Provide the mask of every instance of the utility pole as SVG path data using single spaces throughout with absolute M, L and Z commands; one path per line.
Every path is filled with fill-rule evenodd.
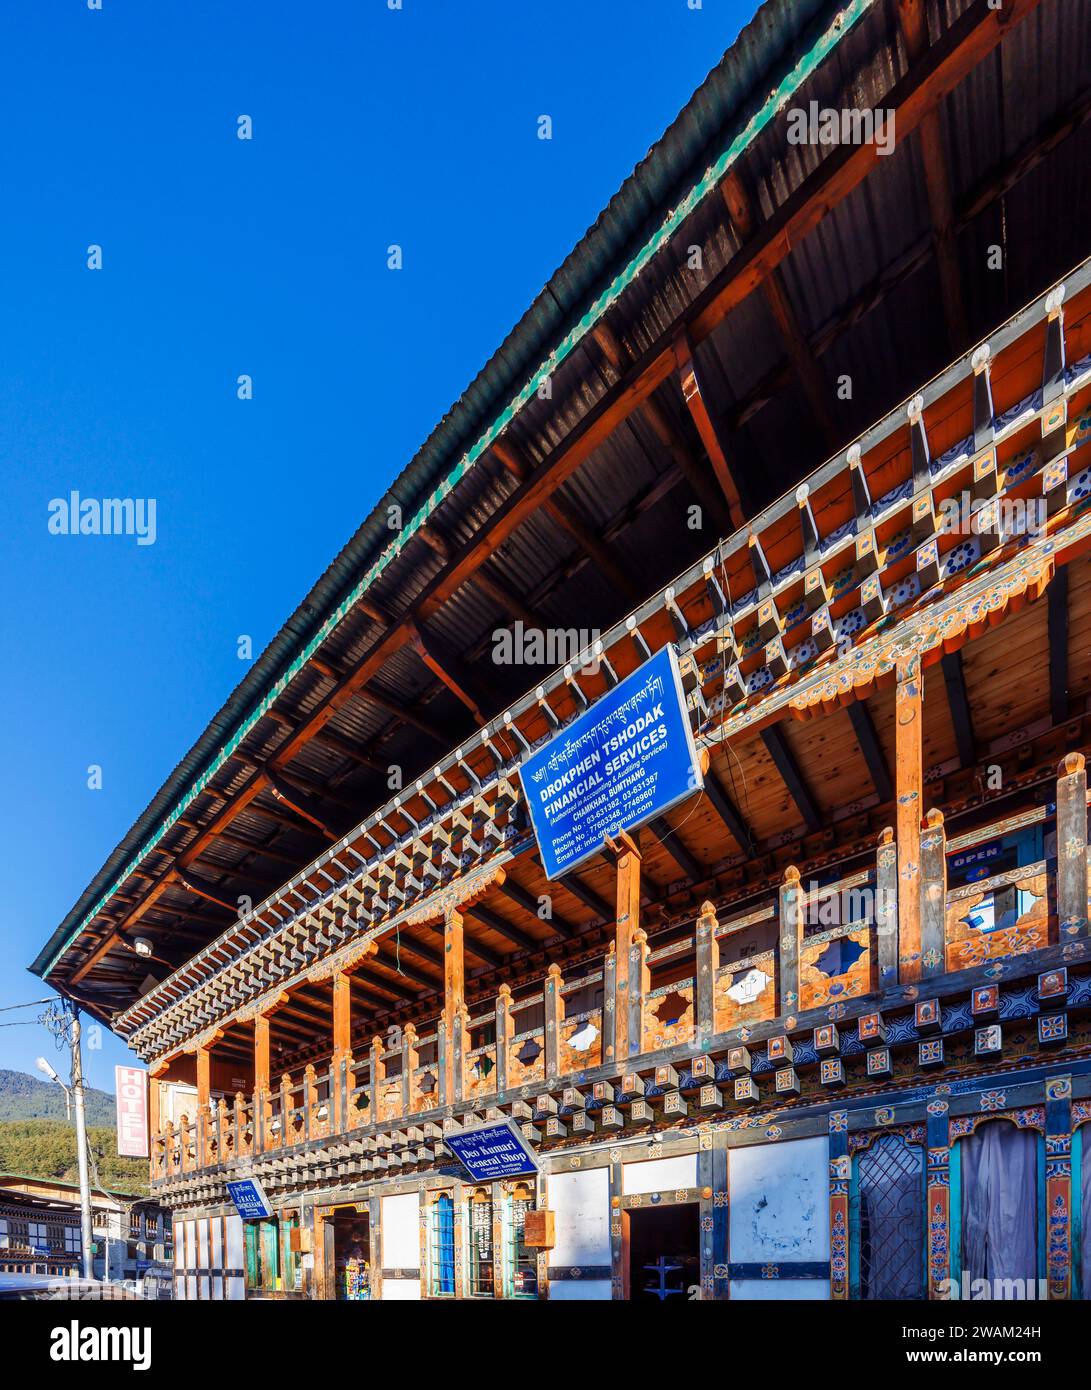
M 93 1279 L 93 1241 L 83 1077 L 81 1049 L 81 1029 L 79 1009 L 71 1005 L 71 1025 L 69 1031 L 71 1047 L 71 1085 L 74 1101 L 81 1216 L 81 1236 L 83 1275 L 88 1280 Z M 108 1275 L 108 1266 L 104 1272 Z

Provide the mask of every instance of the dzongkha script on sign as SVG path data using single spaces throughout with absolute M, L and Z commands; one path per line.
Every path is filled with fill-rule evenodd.
M 543 864 L 549 879 L 558 877 L 601 850 L 606 837 L 642 824 L 703 787 L 674 647 L 668 646 L 653 656 L 523 764 L 521 775 Z

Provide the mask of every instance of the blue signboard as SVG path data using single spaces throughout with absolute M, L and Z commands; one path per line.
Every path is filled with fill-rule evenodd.
M 520 773 L 545 873 L 550 880 L 559 877 L 601 851 L 606 837 L 642 825 L 704 786 L 690 724 L 675 649 L 667 645 L 522 763 Z
M 538 1161 L 513 1121 L 503 1121 L 443 1134 L 444 1143 L 461 1163 L 475 1183 L 532 1174 L 538 1171 Z
M 269 1201 L 261 1184 L 257 1179 L 250 1178 L 226 1183 L 229 1194 L 239 1215 L 244 1219 L 268 1218 L 273 1214 Z

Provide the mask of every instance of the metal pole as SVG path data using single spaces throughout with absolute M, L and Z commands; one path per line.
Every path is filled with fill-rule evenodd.
M 81 1030 L 79 1010 L 73 1007 L 70 1035 L 71 1045 L 71 1087 L 74 1099 L 79 1184 L 80 1190 L 82 1263 L 84 1279 L 93 1279 L 93 1242 L 87 1142 L 81 1048 Z

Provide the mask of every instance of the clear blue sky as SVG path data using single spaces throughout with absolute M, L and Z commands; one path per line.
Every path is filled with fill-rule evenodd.
M 0 501 L 3 505 L 0 932 L 0 1008 L 44 994 L 26 966 L 244 672 L 235 643 L 245 632 L 261 650 L 749 18 L 756 0 L 581 0 L 406 0 L 398 13 L 381 0 L 185 0 L 106 0 L 93 12 L 80 0 L 7 0 L 0 12 Z M 48 502 L 74 488 L 86 497 L 156 498 L 157 542 L 48 534 Z M 0 1027 L 0 1066 L 26 1070 L 53 1044 L 41 1027 Z M 109 1034 L 87 1057 L 90 1081 L 113 1090 L 113 1064 L 130 1056 Z M 386 270 L 389 243 L 405 247 L 404 271 Z M 253 375 L 254 400 L 236 400 L 236 377 Z M 253 141 L 235 138 L 239 114 L 253 117 Z M 85 268 L 90 244 L 103 247 L 102 271 Z M 553 141 L 536 138 L 540 114 L 553 117 Z M 88 765 L 103 767 L 103 789 L 87 789 Z

